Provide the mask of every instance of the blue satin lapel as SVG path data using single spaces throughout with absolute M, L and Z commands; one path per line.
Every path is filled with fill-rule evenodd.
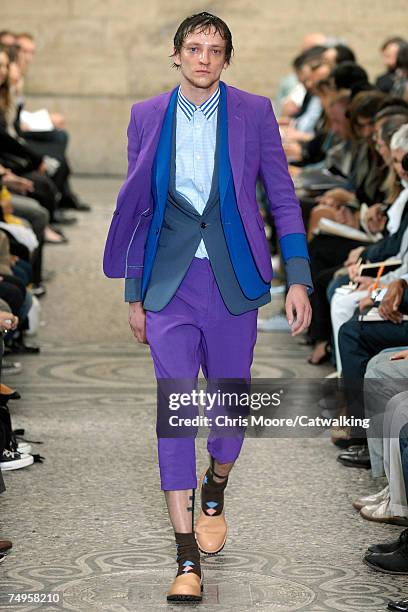
M 171 148 L 173 119 L 177 98 L 178 87 L 172 93 L 169 104 L 167 108 L 163 123 L 154 163 L 153 172 L 154 181 L 156 189 L 154 191 L 156 198 L 156 203 L 160 212 L 162 217 L 164 213 L 165 205 L 167 199 L 170 171 Z
M 221 211 L 223 211 L 225 199 L 229 182 L 231 179 L 231 170 L 229 157 L 228 140 L 228 123 L 227 102 L 227 98 L 225 85 L 221 81 L 220 86 L 220 100 L 219 104 L 220 120 L 220 143 L 219 166 L 219 185 L 220 203 Z
M 223 84 L 224 90 L 226 93 L 225 99 L 226 99 L 228 130 L 228 151 L 230 164 L 236 195 L 238 200 L 242 184 L 244 172 L 244 166 L 246 143 L 246 124 L 244 116 L 240 107 L 241 103 L 234 90 L 229 89 L 227 95 L 227 87 Z

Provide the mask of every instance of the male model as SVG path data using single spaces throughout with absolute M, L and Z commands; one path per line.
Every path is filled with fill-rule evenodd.
M 269 100 L 228 86 L 220 80 L 222 70 L 228 68 L 233 50 L 230 29 L 221 19 L 207 12 L 187 17 L 179 26 L 174 39 L 174 64 L 180 73 L 180 85 L 173 90 L 133 105 L 128 132 L 128 174 L 119 194 L 104 253 L 104 270 L 107 277 L 125 277 L 125 298 L 129 303 L 129 323 L 137 340 L 149 344 L 158 381 L 179 381 L 183 391 L 195 386 L 200 367 L 208 381 L 223 379 L 249 380 L 256 335 L 257 308 L 270 300 L 271 260 L 262 218 L 258 210 L 255 191 L 257 176 L 261 175 L 270 203 L 278 234 L 289 287 L 286 303 L 288 320 L 295 335 L 309 326 L 311 314 L 307 291 L 311 284 L 304 227 L 282 148 L 277 124 Z M 201 481 L 201 512 L 194 530 L 192 522 L 194 491 L 197 486 L 194 435 L 161 435 L 162 429 L 158 427 L 158 451 L 161 481 L 176 539 L 178 572 L 168 594 L 168 600 L 200 601 L 202 588 L 199 551 L 214 555 L 224 547 L 227 533 L 223 504 L 228 475 L 238 457 L 243 441 L 243 431 L 223 436 L 211 430 L 207 444 L 211 462 Z M 158 402 L 158 421 L 163 417 L 163 406 Z

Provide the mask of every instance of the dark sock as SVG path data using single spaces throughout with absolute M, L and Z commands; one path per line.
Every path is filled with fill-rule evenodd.
M 179 565 L 177 576 L 195 572 L 201 579 L 200 555 L 197 543 L 195 538 L 194 533 L 175 533 L 175 537 L 177 549 L 177 561 Z
M 224 502 L 224 491 L 228 481 L 228 476 L 220 483 L 215 481 L 213 477 L 213 472 L 210 466 L 207 471 L 204 477 L 201 492 L 201 507 L 203 512 L 208 516 L 217 516 L 222 513 Z

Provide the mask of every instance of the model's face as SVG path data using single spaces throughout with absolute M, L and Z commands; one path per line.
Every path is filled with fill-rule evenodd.
M 9 59 L 6 53 L 4 52 L 0 52 L 0 85 L 4 84 L 8 76 L 9 66 Z
M 225 54 L 226 42 L 215 29 L 205 32 L 196 30 L 185 38 L 181 51 L 174 56 L 174 62 L 180 66 L 181 77 L 181 81 L 200 89 L 209 89 L 219 81 L 223 69 L 226 69 L 228 65 L 225 59 Z
M 408 171 L 404 170 L 401 163 L 403 158 L 408 152 L 401 149 L 397 149 L 392 151 L 392 158 L 395 171 L 401 180 L 402 179 L 408 182 Z

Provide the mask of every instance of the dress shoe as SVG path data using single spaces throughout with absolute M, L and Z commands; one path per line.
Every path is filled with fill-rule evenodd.
M 338 461 L 347 467 L 351 467 L 367 469 L 371 469 L 371 463 L 367 446 L 361 446 L 358 450 L 348 451 L 342 453 L 337 457 L 337 461 Z
M 404 543 L 408 543 L 408 529 L 404 529 L 400 534 L 399 538 L 395 540 L 389 542 L 371 545 L 368 548 L 368 552 L 380 554 L 386 554 L 394 552 L 400 548 Z
M 390 610 L 400 612 L 408 612 L 408 599 L 402 599 L 404 600 L 396 601 L 390 601 L 388 604 L 387 609 Z
M 332 436 L 331 442 L 335 445 L 341 449 L 345 449 L 349 450 L 355 447 L 356 445 L 361 446 L 365 445 L 366 439 L 362 438 L 358 438 L 344 437 L 346 438 L 339 437 L 337 438 Z
M 91 206 L 85 203 L 81 202 L 77 196 L 71 193 L 62 197 L 59 204 L 60 208 L 64 209 L 68 209 L 82 211 L 91 211 Z
M 218 491 L 209 480 L 211 479 L 211 467 L 207 471 L 202 474 L 199 480 L 199 488 L 201 495 L 201 510 L 195 528 L 196 539 L 201 552 L 208 555 L 216 555 L 223 549 L 227 538 L 227 524 L 225 518 L 223 504 L 223 492 L 227 483 L 219 485 Z M 206 488 L 204 500 L 204 494 L 203 487 Z M 220 505 L 223 509 L 219 512 Z M 208 496 L 211 498 L 209 501 Z
M 388 485 L 378 493 L 362 497 L 352 502 L 353 507 L 358 510 L 361 510 L 365 506 L 377 504 L 384 500 L 389 494 L 389 485 Z
M 12 548 L 12 542 L 8 540 L 0 540 L 0 554 L 4 554 L 5 553 L 10 549 Z
M 374 522 L 382 523 L 386 523 L 394 525 L 400 525 L 406 527 L 408 526 L 408 518 L 394 515 L 390 508 L 390 500 L 389 496 L 384 500 L 377 504 L 363 507 L 360 511 L 360 515 L 365 519 Z
M 363 559 L 365 564 L 376 571 L 384 573 L 400 575 L 408 575 L 408 545 L 404 544 L 397 550 L 391 553 L 386 554 L 366 553 Z
M 0 404 L 5 403 L 9 400 L 12 399 L 16 400 L 17 399 L 21 399 L 21 396 L 18 391 L 15 390 L 3 383 L 0 383 Z
M 41 283 L 33 283 L 31 289 L 31 293 L 38 298 L 40 298 L 46 295 L 47 291 L 45 286 Z
M 75 217 L 69 216 L 60 210 L 55 210 L 57 211 L 54 211 L 52 222 L 56 224 L 67 225 L 71 225 L 76 223 L 77 222 L 77 218 Z
M 167 601 L 183 603 L 194 602 L 198 602 L 202 600 L 202 592 L 203 588 L 200 563 L 200 556 L 196 540 L 195 540 L 194 533 L 175 533 L 177 552 L 178 572 L 167 594 Z
M 198 602 L 202 600 L 202 596 L 203 586 L 200 577 L 194 573 L 188 573 L 188 574 L 176 576 L 167 594 L 167 600 L 175 602 Z

